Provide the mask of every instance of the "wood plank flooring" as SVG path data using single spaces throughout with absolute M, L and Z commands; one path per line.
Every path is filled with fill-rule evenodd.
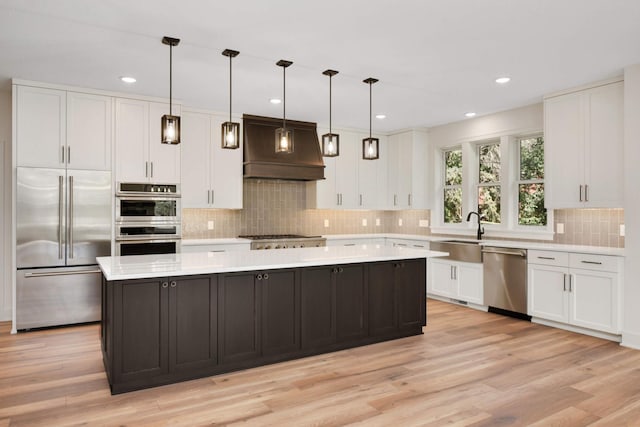
M 623 348 L 615 343 L 436 301 L 428 300 L 428 323 L 424 335 L 167 386 L 111 396 L 102 364 L 97 324 L 9 335 L 9 323 L 0 323 L 0 426 L 64 426 L 68 425 L 149 426 L 161 425 L 308 426 L 340 425 L 379 426 L 640 426 L 640 351 Z

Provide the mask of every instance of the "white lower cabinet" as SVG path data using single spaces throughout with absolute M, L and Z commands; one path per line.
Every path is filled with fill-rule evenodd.
M 528 280 L 528 314 L 535 318 L 548 320 L 597 331 L 615 334 L 620 334 L 620 292 L 622 276 L 622 258 L 613 256 L 543 251 L 529 251 Z
M 482 264 L 451 261 L 447 260 L 429 259 L 428 274 L 428 293 L 439 296 L 451 298 L 481 305 L 483 304 L 483 293 Z

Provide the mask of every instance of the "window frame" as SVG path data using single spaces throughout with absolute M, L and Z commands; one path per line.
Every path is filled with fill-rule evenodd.
M 476 168 L 475 173 L 475 189 L 474 196 L 475 203 L 473 206 L 476 210 L 479 206 L 480 189 L 484 187 L 498 187 L 500 196 L 500 223 L 484 223 L 486 226 L 498 228 L 504 228 L 505 222 L 504 204 L 503 201 L 504 197 L 503 186 L 504 173 L 503 162 L 503 147 L 500 139 L 491 138 L 487 140 L 477 141 L 475 143 L 475 164 Z M 480 182 L 480 150 L 482 146 L 497 145 L 500 158 L 500 162 L 499 181 L 495 181 L 483 183 Z
M 514 190 L 513 194 L 514 202 L 514 230 L 545 231 L 553 232 L 553 216 L 552 211 L 547 210 L 546 215 L 546 225 L 528 225 L 519 223 L 519 213 L 520 209 L 519 202 L 519 191 L 520 185 L 533 184 L 543 184 L 545 188 L 545 198 L 546 196 L 546 171 L 542 171 L 545 176 L 543 179 L 529 179 L 525 180 L 521 179 L 521 141 L 529 139 L 539 138 L 543 138 L 543 151 L 545 147 L 544 135 L 541 131 L 537 133 L 514 136 L 515 149 L 514 151 L 515 158 L 513 163 L 515 168 L 514 181 Z
M 463 146 L 444 147 L 441 151 L 441 165 L 442 171 L 441 175 L 442 183 L 442 188 L 440 192 L 440 212 L 442 225 L 445 227 L 458 227 L 464 223 L 464 198 L 465 194 L 464 185 L 464 165 Z M 461 195 L 461 217 L 460 222 L 446 222 L 445 213 L 446 201 L 445 196 L 446 190 L 454 190 L 459 188 Z M 460 153 L 461 171 L 460 184 L 451 185 L 447 185 L 446 175 L 447 173 L 447 154 L 454 151 L 459 151 Z

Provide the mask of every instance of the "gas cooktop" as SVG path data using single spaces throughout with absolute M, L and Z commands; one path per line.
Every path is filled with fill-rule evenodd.
M 326 239 L 321 236 L 309 236 L 290 234 L 284 234 L 280 235 L 241 235 L 237 237 L 253 240 L 250 247 L 252 250 L 261 249 L 280 249 L 293 248 L 316 247 L 321 247 L 326 245 Z
M 253 240 L 268 240 L 289 239 L 316 239 L 322 236 L 308 236 L 292 234 L 272 234 L 270 235 L 240 235 L 237 237 Z

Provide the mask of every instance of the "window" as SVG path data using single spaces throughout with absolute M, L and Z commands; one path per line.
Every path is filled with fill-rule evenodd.
M 526 137 L 518 139 L 519 159 L 518 200 L 518 225 L 546 226 L 547 222 L 547 212 L 544 206 L 544 140 L 542 136 L 537 136 L 533 137 Z
M 478 188 L 478 207 L 485 223 L 501 224 L 501 188 L 500 183 L 501 175 L 500 144 L 496 142 L 494 143 L 482 144 L 478 145 L 478 159 L 479 163 Z
M 444 200 L 444 224 L 458 223 L 462 223 L 462 151 L 459 147 L 458 149 L 449 150 L 444 152 L 444 190 L 443 194 Z

